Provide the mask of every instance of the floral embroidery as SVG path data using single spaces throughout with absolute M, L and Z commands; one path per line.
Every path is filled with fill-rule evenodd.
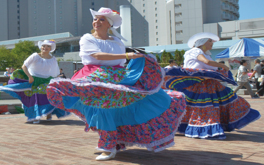
M 128 70 L 125 68 L 121 68 L 106 66 L 101 66 L 101 67 L 96 70 L 96 71 L 89 75 L 89 77 L 85 77 L 91 79 L 92 81 L 99 82 L 103 82 L 118 83 L 124 79 L 126 74 L 129 70 Z
M 32 86 L 32 89 L 30 90 L 24 91 L 24 93 L 25 95 L 30 97 L 35 94 L 46 94 L 46 89 L 48 84 L 42 84 L 38 86 Z

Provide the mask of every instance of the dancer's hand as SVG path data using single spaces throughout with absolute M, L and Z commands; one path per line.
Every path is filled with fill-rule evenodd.
M 143 54 L 133 53 L 135 52 L 131 52 L 127 53 L 128 58 L 130 59 L 134 59 L 138 58 L 143 57 Z
M 225 64 L 224 67 L 222 67 L 224 70 L 229 71 L 229 66 L 228 68 Z
M 29 76 L 29 83 L 33 83 L 34 82 L 34 78 L 31 76 Z

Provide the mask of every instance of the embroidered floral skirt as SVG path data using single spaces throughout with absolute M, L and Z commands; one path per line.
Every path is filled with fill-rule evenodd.
M 231 72 L 227 73 L 208 70 L 196 69 L 189 69 L 176 68 L 166 71 L 165 82 L 163 88 L 173 89 L 184 93 L 186 98 L 187 110 L 186 114 L 183 119 L 178 131 L 188 137 L 207 138 L 222 139 L 226 138 L 224 131 L 231 131 L 242 128 L 248 124 L 260 118 L 260 113 L 252 108 L 251 110 L 249 103 L 244 99 L 238 96 L 229 88 L 222 85 L 219 81 L 226 82 L 236 85 L 236 83 L 232 77 Z
M 130 61 L 127 68 L 119 67 L 102 66 L 94 65 L 86 66 L 70 79 L 53 79 L 47 89 L 48 98 L 53 106 L 61 109 L 65 109 L 69 112 L 73 112 L 77 116 L 86 123 L 85 131 L 93 130 L 99 132 L 98 150 L 111 151 L 114 149 L 122 149 L 126 146 L 136 145 L 141 147 L 145 147 L 149 150 L 157 152 L 174 145 L 174 135 L 177 130 L 182 118 L 185 113 L 185 100 L 184 95 L 180 92 L 176 92 L 170 96 L 161 89 L 164 74 L 160 67 L 151 56 L 146 54 L 144 58 L 135 59 Z M 82 77 L 76 76 L 85 73 L 87 75 Z
M 0 87 L 0 90 L 5 92 L 16 98 L 20 99 L 23 105 L 23 107 L 25 114 L 28 118 L 27 120 L 29 121 L 38 120 L 42 117 L 46 116 L 51 113 L 56 114 L 58 118 L 63 117 L 64 117 L 70 114 L 70 113 L 60 109 L 56 108 L 50 104 L 47 98 L 46 91 L 47 86 L 52 78 L 53 77 L 45 78 L 34 77 L 34 82 L 30 84 L 29 82 L 28 84 L 28 78 L 26 74 L 25 74 L 23 70 L 17 70 L 15 71 L 14 71 L 9 80 L 8 85 Z

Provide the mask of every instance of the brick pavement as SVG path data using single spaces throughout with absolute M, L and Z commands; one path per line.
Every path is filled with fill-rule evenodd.
M 264 129 L 263 125 L 264 119 L 264 96 L 260 99 L 250 99 L 249 96 L 243 95 L 250 103 L 252 107 L 260 111 L 263 117 L 246 127 L 238 131 L 227 133 L 227 139 L 223 140 L 209 140 L 188 138 L 181 135 L 175 135 L 175 145 L 167 150 L 158 153 L 154 153 L 137 147 L 130 147 L 125 151 L 119 152 L 114 160 L 101 162 L 95 161 L 95 157 L 99 154 L 95 149 L 97 143 L 98 137 L 97 133 L 91 132 L 87 133 L 83 132 L 84 126 L 83 122 L 79 121 L 74 115 L 60 120 L 54 118 L 54 120 L 49 122 L 44 120 L 39 124 L 35 125 L 26 123 L 26 118 L 22 115 L 0 115 L 0 165 L 9 165 L 13 164 L 18 165 L 89 165 L 108 164 L 123 165 L 121 164 L 132 165 L 138 164 L 147 165 L 160 165 L 205 164 L 232 164 L 251 165 L 264 164 Z

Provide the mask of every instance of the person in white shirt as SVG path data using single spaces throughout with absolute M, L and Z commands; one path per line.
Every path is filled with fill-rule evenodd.
M 4 72 L 4 76 L 6 77 L 10 77 L 11 73 L 12 73 L 10 68 L 7 67 L 6 70 L 6 72 Z
M 126 52 L 125 46 L 121 40 L 125 40 L 115 29 L 121 25 L 122 19 L 119 13 L 109 8 L 102 7 L 97 11 L 90 9 L 93 19 L 93 30 L 89 33 L 83 35 L 80 40 L 80 55 L 84 67 L 75 73 L 70 80 L 54 79 L 49 85 L 47 89 L 47 94 L 52 105 L 63 108 L 67 111 L 71 111 L 86 123 L 86 131 L 92 130 L 98 132 L 99 136 L 97 149 L 103 153 L 95 158 L 99 161 L 105 160 L 114 159 L 118 150 L 124 149 L 125 145 L 140 145 L 147 148 L 148 150 L 157 152 L 173 145 L 174 135 L 178 127 L 172 129 L 172 127 L 177 126 L 184 114 L 185 110 L 184 98 L 183 94 L 177 94 L 177 99 L 172 99 L 176 96 L 170 96 L 164 91 L 161 88 L 163 80 L 163 73 L 161 68 L 153 55 L 147 54 L 141 50 L 134 50 L 131 52 Z M 130 60 L 127 67 L 123 67 L 126 60 Z M 167 109 L 169 107 L 173 108 L 173 112 Z M 167 119 L 160 118 L 165 114 Z M 180 101 L 175 105 L 176 100 Z M 150 120 L 152 124 L 147 124 Z M 183 111 L 179 113 L 180 108 Z M 157 130 L 162 127 L 161 131 Z M 134 133 L 135 131 L 141 133 Z
M 46 117 L 49 122 L 52 118 L 51 113 L 56 114 L 58 118 L 66 116 L 70 114 L 70 113 L 60 109 L 56 108 L 50 104 L 47 98 L 46 92 L 46 88 L 52 78 L 57 77 L 60 73 L 57 61 L 55 57 L 51 54 L 56 48 L 56 43 L 52 40 L 38 41 L 38 46 L 40 50 L 40 53 L 35 52 L 28 57 L 24 62 L 22 66 L 22 70 L 17 70 L 13 72 L 9 81 L 7 85 L 1 88 L 0 89 L 21 100 L 23 104 L 23 108 L 28 119 L 26 120 L 29 122 L 33 121 L 33 125 L 39 123 L 42 117 Z
M 246 68 L 247 64 L 247 61 L 245 60 L 241 60 L 239 70 L 238 68 L 237 79 L 238 86 L 235 88 L 234 93 L 235 93 L 240 89 L 243 87 L 247 87 L 246 88 L 248 92 L 251 96 L 251 98 L 259 98 L 259 96 L 255 95 L 251 88 L 250 84 L 249 83 L 249 78 L 247 72 L 248 74 L 248 69 Z
M 165 67 L 164 68 L 165 71 L 169 70 L 168 69 L 177 67 L 177 65 L 174 59 L 170 59 L 169 61 L 169 65 Z
M 165 79 L 166 88 L 173 89 L 182 92 L 186 95 L 187 111 L 178 131 L 188 137 L 206 139 L 226 139 L 225 131 L 232 131 L 236 129 L 239 129 L 258 119 L 261 115 L 257 110 L 251 109 L 249 103 L 242 98 L 238 96 L 228 87 L 221 84 L 221 82 L 227 82 L 235 85 L 236 83 L 233 79 L 228 67 L 224 64 L 213 61 L 210 50 L 212 49 L 213 43 L 219 41 L 219 37 L 213 33 L 202 32 L 192 36 L 187 43 L 191 49 L 185 52 L 184 57 L 184 68 L 175 68 L 171 69 L 171 72 L 167 72 Z

